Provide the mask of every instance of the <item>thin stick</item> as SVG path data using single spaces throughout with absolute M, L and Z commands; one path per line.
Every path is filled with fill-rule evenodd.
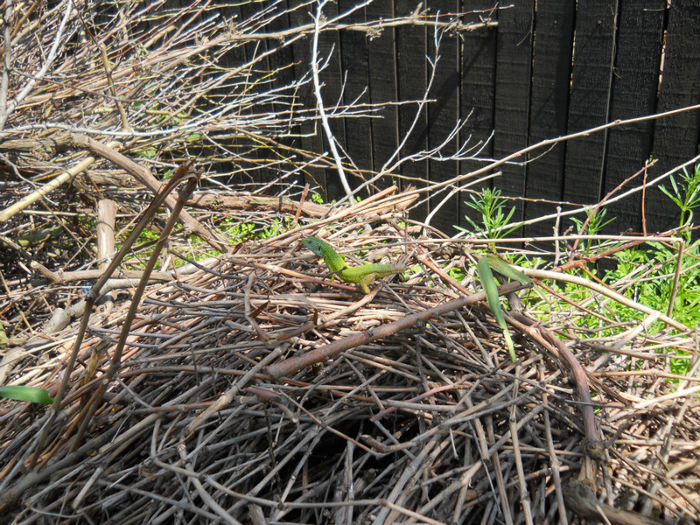
M 11 29 L 13 18 L 13 0 L 6 0 L 4 16 L 4 43 L 3 64 L 2 75 L 0 79 L 0 131 L 3 127 L 8 115 L 7 106 L 7 99 L 9 84 L 9 74 L 11 66 L 12 48 L 11 33 Z
M 78 174 L 90 167 L 96 160 L 94 157 L 88 156 L 73 167 L 52 179 L 51 181 L 4 210 L 0 211 L 0 223 L 7 221 L 10 218 L 42 198 L 52 192 Z
M 672 315 L 676 296 L 677 294 L 681 268 L 682 268 L 682 258 L 685 244 L 682 239 L 679 243 L 679 247 L 677 251 L 676 261 L 676 265 L 669 302 L 668 308 L 666 314 L 669 318 Z

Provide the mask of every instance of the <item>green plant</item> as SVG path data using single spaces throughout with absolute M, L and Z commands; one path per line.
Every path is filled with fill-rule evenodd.
M 140 235 L 140 237 L 141 237 L 148 240 L 155 241 L 159 239 L 160 237 L 160 232 L 153 230 L 149 228 L 144 228 Z
M 262 239 L 266 239 L 274 237 L 288 230 L 291 224 L 292 220 L 290 217 L 286 217 L 283 219 L 274 219 L 271 225 L 263 228 L 258 234 L 258 238 Z
M 688 230 L 692 227 L 693 213 L 694 209 L 700 207 L 700 162 L 694 166 L 694 171 L 692 175 L 688 173 L 687 169 L 683 167 L 683 172 L 678 174 L 680 178 L 679 184 L 673 175 L 670 176 L 671 189 L 667 189 L 663 184 L 658 188 L 673 201 L 681 209 L 680 228 L 686 230 L 684 234 L 686 241 L 690 241 L 690 233 Z
M 148 147 L 142 149 L 137 152 L 136 151 L 136 156 L 142 158 L 147 159 L 151 159 L 157 156 L 157 150 L 156 148 L 152 146 L 148 146 Z
M 460 268 L 455 266 L 456 267 L 449 268 L 446 272 L 449 276 L 459 282 L 460 282 L 464 279 L 466 275 L 464 271 Z
M 218 226 L 219 230 L 226 234 L 229 241 L 235 243 L 245 240 L 254 236 L 255 224 L 251 223 L 241 223 L 230 217 L 226 217 Z
M 461 227 L 455 226 L 458 230 L 469 234 L 476 235 L 483 234 L 485 237 L 494 239 L 506 237 L 520 226 L 518 225 L 506 229 L 515 211 L 515 207 L 511 207 L 506 213 L 506 205 L 507 199 L 501 196 L 500 189 L 483 188 L 480 194 L 474 195 L 470 195 L 471 202 L 465 200 L 465 204 L 476 211 L 481 215 L 481 225 L 477 224 L 474 220 L 467 216 L 465 216 L 466 221 L 471 225 L 472 229 L 471 231 Z
M 660 243 L 649 243 L 650 250 L 624 250 L 617 254 L 617 267 L 607 272 L 604 279 L 606 282 L 613 283 L 642 269 L 649 268 L 647 275 L 634 279 L 634 284 L 627 289 L 626 295 L 641 303 L 660 311 L 667 311 L 672 295 L 672 290 L 677 260 L 677 253 Z M 674 318 L 690 327 L 699 321 L 697 311 L 700 306 L 700 268 L 697 263 L 700 255 L 697 242 L 685 251 L 682 258 L 679 278 L 673 306 Z
M 661 186 L 661 190 L 681 211 L 680 226 L 687 245 L 682 254 L 679 276 L 676 282 L 675 275 L 679 255 L 675 247 L 659 242 L 650 242 L 643 246 L 620 251 L 613 255 L 615 265 L 602 273 L 600 280 L 636 302 L 662 312 L 672 311 L 673 318 L 691 328 L 700 324 L 700 242 L 691 243 L 691 231 L 693 227 L 694 211 L 700 207 L 700 164 L 696 164 L 692 175 L 686 170 L 670 178 L 670 187 Z M 647 316 L 638 310 L 617 302 L 599 297 L 587 287 L 567 282 L 554 282 L 550 285 L 560 296 L 549 294 L 545 299 L 539 294 L 530 294 L 522 298 L 536 316 L 546 320 L 554 312 L 570 310 L 573 302 L 593 311 L 572 317 L 572 321 L 582 329 L 582 334 L 590 333 L 592 337 L 610 337 L 629 329 L 630 323 L 643 322 Z M 472 229 L 456 228 L 471 235 L 489 238 L 504 238 L 518 227 L 507 227 L 514 213 L 514 208 L 507 209 L 506 200 L 497 189 L 485 189 L 479 194 L 472 195 L 466 204 L 481 214 L 481 221 L 465 217 Z M 615 219 L 606 217 L 607 209 L 590 210 L 586 219 L 571 219 L 579 234 L 597 235 Z M 690 370 L 690 361 L 680 349 L 657 350 L 678 355 L 667 360 L 670 371 L 683 376 Z M 610 250 L 611 244 L 603 245 L 597 239 L 591 239 L 582 244 L 587 256 L 595 255 L 596 251 Z M 543 261 L 520 255 L 516 264 L 528 268 L 540 267 Z M 648 325 L 645 330 L 650 335 L 665 329 L 665 323 L 658 321 Z M 479 273 L 482 281 L 492 283 L 484 262 Z M 566 272 L 580 276 L 582 270 L 571 268 Z M 493 310 L 498 307 L 493 300 Z M 592 277 L 589 270 L 585 277 Z
M 571 220 L 574 224 L 579 235 L 596 235 L 600 233 L 605 226 L 612 223 L 615 219 L 614 217 L 606 220 L 607 209 L 601 208 L 602 209 L 594 210 L 596 209 L 586 211 L 587 218 L 584 220 L 578 218 L 572 217 Z M 593 246 L 594 241 L 588 238 L 585 242 L 586 246 L 585 251 L 585 255 L 588 256 Z

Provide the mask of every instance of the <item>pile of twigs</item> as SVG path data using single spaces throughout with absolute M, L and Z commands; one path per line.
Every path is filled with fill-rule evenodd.
M 91 417 L 85 408 L 108 368 L 131 301 L 118 298 L 109 314 L 99 309 L 91 318 L 59 412 L 5 402 L 0 447 L 1 478 L 4 510 L 24 519 L 41 515 L 121 522 L 206 519 L 230 522 L 479 522 L 483 520 L 540 523 L 605 515 L 611 523 L 653 523 L 651 516 L 680 523 L 697 514 L 698 388 L 687 381 L 697 376 L 697 359 L 689 377 L 674 385 L 663 379 L 667 357 L 655 352 L 660 347 L 698 353 L 690 334 L 663 332 L 647 337 L 633 326 L 605 348 L 577 340 L 569 311 L 536 325 L 525 310 L 510 319 L 520 330 L 517 364 L 510 362 L 500 334 L 469 272 L 471 257 L 466 244 L 446 243 L 441 237 L 415 239 L 397 225 L 406 196 L 399 194 L 360 204 L 270 240 L 242 244 L 238 251 L 183 270 L 168 281 L 149 285 L 130 328 L 118 370 Z M 348 256 L 361 250 L 363 260 L 401 260 L 411 269 L 403 279 L 375 283 L 368 297 L 345 283 L 331 280 L 325 267 L 297 241 L 307 234 L 322 235 Z M 75 323 L 41 341 L 35 339 L 10 374 L 13 382 L 47 387 L 55 394 L 78 331 Z M 441 271 L 447 257 L 469 275 L 459 284 Z M 582 392 L 591 388 L 598 412 L 588 422 Z M 559 332 L 571 341 L 566 346 L 552 332 Z M 576 357 L 566 358 L 567 347 L 576 348 Z M 300 363 L 300 355 L 317 357 Z
M 13 339 L 1 341 L 0 383 L 44 387 L 57 399 L 51 408 L 4 400 L 0 404 L 0 509 L 19 521 L 74 519 L 87 522 L 195 521 L 317 523 L 394 522 L 537 523 L 605 518 L 611 523 L 690 523 L 698 513 L 698 336 L 660 312 L 643 309 L 643 323 L 618 323 L 599 314 L 599 331 L 615 329 L 612 336 L 591 337 L 576 321 L 596 308 L 571 301 L 571 310 L 534 312 L 518 307 L 524 294 L 545 305 L 554 292 L 545 282 L 568 278 L 564 272 L 529 270 L 535 289 L 504 283 L 519 360 L 513 364 L 473 275 L 473 248 L 484 248 L 483 239 L 448 239 L 428 225 L 409 221 L 405 211 L 437 197 L 443 201 L 489 177 L 499 165 L 546 144 L 537 144 L 468 174 L 401 193 L 369 191 L 361 203 L 330 208 L 311 203 L 306 190 L 291 183 L 303 175 L 312 182 L 313 168 L 346 169 L 367 192 L 382 177 L 399 174 L 402 163 L 441 157 L 439 149 L 389 159 L 377 174 L 361 173 L 339 157 L 303 150 L 294 139 L 330 118 L 369 115 L 378 107 L 354 106 L 323 112 L 323 97 L 309 95 L 324 59 L 314 51 L 312 71 L 294 72 L 293 43 L 341 28 L 373 34 L 392 24 L 430 23 L 419 9 L 408 18 L 347 25 L 321 12 L 290 30 L 274 31 L 276 20 L 316 7 L 316 3 L 236 6 L 243 16 L 224 19 L 205 2 L 191 2 L 186 9 L 163 10 L 161 3 L 33 3 L 32 11 L 19 16 L 6 4 L 2 56 L 13 63 L 0 81 L 0 157 L 3 173 L 0 219 L 3 229 L 1 321 Z M 374 283 L 368 296 L 333 277 L 299 241 L 308 234 L 328 239 L 351 261 L 402 261 L 407 274 Z M 186 177 L 193 156 L 210 183 L 209 191 L 166 198 L 162 181 Z M 285 230 L 280 236 L 228 243 L 223 231 L 232 224 Z M 139 247 L 125 237 L 148 222 L 162 239 Z M 160 270 L 146 275 L 146 253 L 167 242 L 171 243 Z M 257 181 L 258 195 L 222 191 L 221 182 Z M 672 376 L 666 363 L 671 358 L 692 360 L 688 376 Z M 154 194 L 172 210 L 168 216 L 142 204 Z M 107 269 L 114 251 L 114 223 L 121 267 L 112 276 Z M 634 303 L 613 289 L 597 288 L 610 301 Z M 172 270 L 172 260 L 187 254 L 189 264 Z M 113 237 L 94 253 L 93 238 Z M 176 218 L 186 227 L 169 235 Z M 653 323 L 665 323 L 663 331 L 647 330 Z M 615 239 L 640 244 L 652 238 Z

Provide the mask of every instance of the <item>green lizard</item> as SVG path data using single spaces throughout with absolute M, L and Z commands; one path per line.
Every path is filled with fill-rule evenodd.
M 333 247 L 324 241 L 315 237 L 307 237 L 302 240 L 302 243 L 317 256 L 323 259 L 331 273 L 339 275 L 344 281 L 357 284 L 363 293 L 367 294 L 371 293 L 368 286 L 374 279 L 405 271 L 406 267 L 400 264 L 365 264 L 354 267 L 349 267 L 345 261 L 343 256 L 337 253 Z

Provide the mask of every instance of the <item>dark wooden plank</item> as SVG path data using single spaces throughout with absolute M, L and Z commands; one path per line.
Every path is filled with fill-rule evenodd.
M 321 91 L 326 112 L 330 113 L 339 100 L 342 80 L 338 33 L 328 31 L 320 33 L 317 58 L 322 65 L 332 49 L 332 56 L 326 68 L 320 73 Z M 305 182 L 317 188 L 326 202 L 336 199 L 345 195 L 336 169 L 309 168 L 304 171 Z M 301 125 L 301 133 L 300 144 L 303 149 L 311 154 L 330 153 L 326 136 L 322 128 L 320 120 L 314 121 L 309 120 Z M 311 74 L 311 63 L 313 35 L 309 35 L 299 40 L 291 46 L 295 65 L 295 77 L 298 79 Z M 289 0 L 290 4 L 289 22 L 294 27 L 312 23 L 316 10 L 315 5 L 303 4 L 302 0 Z M 298 95 L 308 118 L 317 106 L 312 79 Z M 331 129 L 343 146 L 345 139 L 342 121 L 330 118 Z M 335 17 L 338 12 L 336 3 L 327 3 L 324 12 L 325 19 Z
M 365 32 L 346 30 L 340 33 L 340 42 L 341 68 L 344 86 L 342 100 L 345 105 L 369 103 L 369 93 L 368 89 L 370 72 L 369 67 L 368 39 Z M 358 168 L 364 170 L 371 169 L 372 165 L 371 151 L 372 147 L 370 122 L 368 118 L 344 118 L 342 122 L 344 131 L 345 139 L 344 147 L 349 157 Z M 364 8 L 355 11 L 345 18 L 345 23 L 366 23 L 366 14 Z M 353 0 L 338 0 L 338 8 L 341 13 L 348 11 L 357 3 Z M 354 188 L 364 181 L 346 172 L 350 186 Z M 366 190 L 361 196 L 366 196 L 370 193 Z
M 287 95 L 292 94 L 292 90 L 287 87 L 295 82 L 294 57 L 292 46 L 286 46 L 278 40 L 269 39 L 261 42 L 261 51 L 271 53 L 264 62 L 273 76 L 269 87 L 277 89 L 285 89 L 285 97 L 279 97 L 269 105 L 271 111 L 280 115 L 286 115 L 292 108 L 292 101 Z M 279 3 L 272 19 L 262 30 L 266 32 L 284 31 L 290 27 L 289 10 L 289 1 L 284 1 Z M 302 146 L 298 137 L 301 132 L 300 125 L 286 130 L 281 126 L 277 129 L 285 135 L 276 139 L 287 146 L 297 148 Z M 271 194 L 277 194 L 286 189 L 298 177 L 291 179 L 284 179 L 280 184 L 270 187 L 267 191 Z M 279 178 L 279 170 L 274 169 L 266 169 L 264 180 Z M 264 158 L 269 159 L 273 156 L 266 150 Z M 257 110 L 264 110 L 266 106 L 263 106 Z
M 343 78 L 342 63 L 340 55 L 340 41 L 338 32 L 325 31 L 319 34 L 318 53 L 319 67 L 325 62 L 327 57 L 331 57 L 327 66 L 320 74 L 321 92 L 331 131 L 335 138 L 342 147 L 346 142 L 344 123 L 342 119 L 332 117 L 332 113 L 337 110 L 336 106 L 342 103 L 341 95 Z M 339 199 L 346 195 L 336 168 L 332 167 L 325 170 L 326 174 L 326 197 L 328 201 Z M 327 137 L 319 121 L 317 125 L 317 132 L 322 141 L 323 151 L 328 153 L 329 159 L 333 159 Z M 327 19 L 336 17 L 339 13 L 337 4 L 330 2 L 325 4 L 323 14 Z M 312 95 L 311 107 L 316 107 L 316 99 Z M 316 11 L 316 5 L 312 4 L 310 11 L 315 15 Z M 312 37 L 309 37 L 309 46 L 312 46 Z
M 567 132 L 572 133 L 604 124 L 609 120 L 613 57 L 615 41 L 615 21 L 616 15 L 609 0 L 579 0 L 577 6 L 572 83 L 570 93 Z M 569 142 L 566 149 L 563 200 L 580 204 L 592 204 L 598 202 L 601 196 L 606 143 L 606 132 L 585 136 Z
M 534 56 L 530 118 L 530 143 L 534 143 L 564 134 L 567 128 L 568 102 L 575 2 L 571 0 L 538 0 L 535 27 Z M 526 196 L 530 199 L 544 199 L 557 202 L 562 198 L 565 149 L 565 144 L 560 144 L 527 165 Z M 556 207 L 550 202 L 527 201 L 525 205 L 525 219 L 537 218 L 553 212 Z M 525 233 L 532 236 L 551 235 L 553 222 L 539 222 L 526 228 Z M 531 157 L 536 157 L 543 152 L 535 152 Z
M 263 182 L 263 177 L 260 171 L 255 168 L 259 165 L 260 153 L 246 140 L 236 139 L 225 145 L 241 157 L 252 161 L 233 163 L 223 163 L 216 168 L 224 172 L 234 172 L 222 182 L 231 185 L 258 183 Z M 227 5 L 221 8 L 222 14 L 228 22 L 234 24 L 239 31 L 251 31 L 248 21 L 256 12 L 251 5 Z M 248 43 L 238 42 L 219 58 L 219 65 L 226 68 L 234 68 L 246 63 L 251 59 L 254 48 Z M 207 97 L 210 104 L 215 105 L 219 103 L 219 98 L 229 98 L 231 94 L 231 86 L 225 85 L 213 91 Z
M 396 34 L 398 54 L 397 78 L 398 88 L 398 99 L 404 101 L 422 99 L 427 84 L 426 79 L 426 28 L 417 26 L 401 26 L 396 29 Z M 427 109 L 417 114 L 417 105 L 412 104 L 399 106 L 399 144 L 403 140 L 417 115 L 417 122 L 412 133 L 408 138 L 400 153 L 403 157 L 425 149 L 427 145 Z M 411 184 L 418 187 L 424 187 L 428 176 L 426 160 L 421 162 L 403 164 L 400 170 L 401 174 L 411 179 L 410 181 L 402 181 L 402 187 Z M 394 0 L 396 16 L 406 16 L 412 14 L 418 5 L 412 0 Z M 411 217 L 422 221 L 427 216 L 428 210 L 427 202 L 412 209 Z
M 670 4 L 662 77 L 657 108 L 659 112 L 700 103 L 700 4 L 695 0 L 675 0 Z M 699 111 L 687 112 L 656 122 L 652 154 L 660 161 L 651 174 L 660 174 L 694 157 L 699 149 L 698 125 L 700 118 Z M 679 216 L 678 209 L 656 188 L 651 188 L 646 203 L 647 228 L 650 232 L 664 230 L 678 225 Z
M 369 89 L 370 99 L 373 104 L 379 104 L 387 102 L 398 101 L 397 70 L 397 56 L 395 48 L 396 30 L 389 27 L 370 40 L 369 51 Z M 394 153 L 398 145 L 398 108 L 393 105 L 382 110 L 378 117 L 370 120 L 372 147 L 372 169 L 378 172 Z M 375 20 L 382 18 L 391 18 L 395 16 L 393 2 L 372 2 L 366 9 L 368 19 Z M 377 182 L 377 187 L 382 188 L 390 186 L 394 182 L 389 176 Z
M 493 157 L 493 142 L 487 143 L 493 131 L 494 123 L 496 73 L 497 30 L 481 28 L 471 32 L 466 32 L 461 35 L 462 40 L 460 78 L 460 118 L 469 120 L 459 137 L 461 146 L 468 142 L 469 147 L 476 148 L 470 153 L 474 156 L 480 148 L 479 157 L 488 158 Z M 474 23 L 498 13 L 492 11 L 494 3 L 486 0 L 463 2 L 463 9 L 467 14 L 464 18 L 465 23 Z M 463 227 L 469 226 L 464 216 L 468 216 L 478 224 L 481 224 L 481 215 L 464 203 L 471 202 L 470 193 L 462 190 L 458 196 L 457 203 L 458 224 Z M 458 169 L 460 174 L 466 174 L 483 167 L 486 163 L 466 160 L 459 163 Z M 465 180 L 470 186 L 470 190 L 478 191 L 483 188 L 493 186 L 492 180 L 474 185 Z
M 319 59 L 322 64 L 333 48 L 333 55 L 327 67 L 320 75 L 322 94 L 326 111 L 330 112 L 339 99 L 341 81 L 338 36 L 336 32 L 321 32 L 319 40 Z M 303 172 L 304 181 L 317 190 L 326 202 L 345 195 L 335 169 L 307 168 Z M 328 145 L 320 121 L 307 120 L 294 130 L 299 135 L 293 143 L 310 155 L 329 152 Z M 313 35 L 309 35 L 297 40 L 289 46 L 291 59 L 294 63 L 293 72 L 294 78 L 298 80 L 311 74 L 311 58 Z M 289 28 L 313 23 L 312 15 L 315 14 L 315 6 L 310 6 L 301 0 L 287 0 L 289 14 L 281 20 L 286 19 Z M 316 100 L 313 89 L 313 83 L 310 79 L 307 84 L 295 94 L 295 103 L 297 108 L 302 108 L 304 117 L 309 118 L 316 109 Z M 331 127 L 343 145 L 344 137 L 342 122 L 337 119 L 331 119 Z M 329 3 L 324 11 L 325 18 L 337 16 L 337 5 Z
M 496 158 L 501 158 L 527 147 L 529 132 L 529 105 L 530 101 L 534 10 L 534 0 L 520 2 L 499 11 L 498 17 L 495 100 L 494 121 L 495 134 L 493 151 Z M 494 182 L 494 186 L 500 188 L 504 196 L 519 197 L 525 195 L 525 182 L 526 170 L 524 165 L 505 165 L 500 168 L 502 176 Z M 521 200 L 516 200 L 512 203 L 516 209 L 512 220 L 523 220 L 524 206 Z M 523 231 L 517 231 L 514 235 L 521 235 Z
M 258 185 L 270 181 L 267 177 L 267 170 L 259 168 L 265 164 L 265 152 L 258 148 L 246 144 L 246 148 L 245 157 L 253 161 L 251 165 L 246 166 L 241 170 L 243 178 L 249 178 Z M 256 25 L 251 21 L 257 17 L 260 10 L 260 5 L 252 3 L 242 3 L 237 6 L 239 10 L 239 16 L 236 20 L 244 23 L 244 29 L 251 32 Z M 236 49 L 236 55 L 242 54 L 242 58 L 244 62 L 250 62 L 260 54 L 259 47 L 261 43 L 257 41 L 250 41 L 243 44 Z M 256 108 L 247 108 L 244 113 L 251 113 L 254 111 L 264 111 L 267 109 L 263 104 L 259 104 Z M 269 64 L 264 60 L 252 68 L 258 71 L 263 69 Z M 241 62 L 229 64 L 232 67 L 240 66 Z M 257 31 L 265 32 L 265 27 L 260 27 Z M 263 40 L 262 46 L 267 46 Z M 236 153 L 241 153 L 239 148 Z
M 322 131 L 318 122 L 307 120 L 298 127 L 299 138 L 297 142 L 302 149 L 310 154 L 323 152 L 324 143 L 322 137 Z M 296 79 L 300 79 L 309 73 L 311 66 L 310 60 L 311 52 L 311 36 L 296 40 L 290 47 L 294 63 L 294 74 Z M 319 190 L 324 199 L 328 199 L 326 175 L 326 170 L 318 168 L 308 168 L 303 171 L 304 182 Z M 288 0 L 289 10 L 288 20 L 291 27 L 298 27 L 312 22 L 308 7 L 297 8 L 304 0 Z M 296 94 L 298 104 L 304 111 L 305 116 L 309 117 L 309 110 L 316 107 L 313 92 L 313 86 L 310 82 Z
M 443 143 L 455 126 L 459 115 L 459 93 L 460 85 L 458 56 L 460 44 L 459 37 L 451 33 L 442 33 L 430 28 L 426 34 L 428 54 L 433 60 L 439 56 L 430 95 L 435 101 L 428 106 L 428 125 L 425 131 L 429 150 Z M 430 224 L 448 234 L 454 234 L 454 226 L 458 220 L 458 194 L 442 203 L 452 187 L 447 187 L 441 192 L 431 192 L 429 207 L 431 213 L 435 212 Z M 431 182 L 444 182 L 455 178 L 458 174 L 458 161 L 437 161 L 433 160 L 428 162 L 428 177 Z M 425 3 L 432 16 L 458 12 L 460 8 L 460 0 L 431 0 Z M 455 154 L 458 147 L 456 136 L 443 149 L 441 155 L 445 157 Z
M 654 113 L 655 109 L 666 0 L 627 0 L 620 6 L 618 28 L 610 120 L 627 119 Z M 609 130 L 603 191 L 605 196 L 643 166 L 650 153 L 653 127 L 652 121 Z M 615 221 L 606 229 L 610 232 L 641 231 L 641 194 L 607 205 L 608 217 L 615 217 Z M 632 182 L 629 188 L 642 182 L 640 177 Z

